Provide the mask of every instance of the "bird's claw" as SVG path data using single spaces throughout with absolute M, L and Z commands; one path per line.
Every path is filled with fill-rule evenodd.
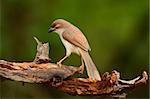
M 57 62 L 57 64 L 60 68 L 62 66 L 61 62 Z

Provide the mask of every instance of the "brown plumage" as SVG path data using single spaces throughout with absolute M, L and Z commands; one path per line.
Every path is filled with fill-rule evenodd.
M 84 62 L 84 63 L 83 63 L 82 61 L 82 66 L 83 68 L 82 68 L 84 71 L 84 64 L 85 63 L 87 70 L 88 75 L 90 79 L 90 80 L 95 81 L 96 80 L 100 81 L 101 79 L 98 71 L 89 54 L 88 51 L 92 50 L 91 49 L 86 38 L 80 30 L 76 27 L 70 23 L 62 19 L 58 19 L 56 20 L 52 23 L 50 30 L 49 28 L 50 33 L 51 32 L 53 31 L 59 34 L 60 38 L 66 49 L 66 56 L 59 61 L 58 64 L 61 65 L 62 61 L 66 59 L 71 53 L 75 53 L 79 55 L 81 55 L 82 58 Z

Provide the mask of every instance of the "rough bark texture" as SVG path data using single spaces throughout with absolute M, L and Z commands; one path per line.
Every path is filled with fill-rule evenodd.
M 51 63 L 43 63 L 39 64 L 32 62 L 27 62 L 19 63 L 13 62 L 9 62 L 2 60 L 0 60 L 0 75 L 3 77 L 8 78 L 12 80 L 27 82 L 32 83 L 41 83 L 49 81 L 53 78 L 58 78 L 65 79 L 70 76 L 76 73 L 77 71 L 78 73 L 78 68 L 77 68 L 70 66 L 63 66 L 59 67 L 58 65 Z
M 126 94 L 121 95 L 125 89 L 135 88 L 144 84 L 147 82 L 148 78 L 146 71 L 143 72 L 142 76 L 139 76 L 133 79 L 128 81 L 122 80 L 120 78 L 120 73 L 115 70 L 110 73 L 106 72 L 102 75 L 102 79 L 101 81 L 93 82 L 90 81 L 86 78 L 71 78 L 71 76 L 77 73 L 82 73 L 81 67 L 65 66 L 66 65 L 59 66 L 56 64 L 50 63 L 49 54 L 49 50 L 48 43 L 42 44 L 38 39 L 34 37 L 38 45 L 37 46 L 37 51 L 35 59 L 33 62 L 24 62 L 20 63 L 14 62 L 9 62 L 4 60 L 0 60 L 0 76 L 3 77 L 13 80 L 31 83 L 41 83 L 46 84 L 50 87 L 54 87 L 67 93 L 73 95 L 99 95 L 101 96 L 106 95 L 110 95 L 117 96 L 115 95 L 122 96 L 126 97 Z

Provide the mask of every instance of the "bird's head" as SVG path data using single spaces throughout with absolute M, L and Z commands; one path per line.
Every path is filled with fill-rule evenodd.
M 68 27 L 68 26 L 70 23 L 62 19 L 58 19 L 54 21 L 51 25 L 48 31 L 49 33 L 52 32 L 57 32 L 57 33 L 62 30 L 63 30 Z

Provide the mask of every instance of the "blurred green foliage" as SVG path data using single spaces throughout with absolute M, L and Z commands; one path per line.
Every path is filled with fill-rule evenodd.
M 149 50 L 148 46 L 149 36 L 149 25 L 148 21 L 149 17 L 148 10 L 148 0 L 46 0 L 42 1 L 38 0 L 0 0 L 1 11 L 0 40 L 0 59 L 3 59 L 11 61 L 29 61 L 33 60 L 35 55 L 36 49 L 36 43 L 33 38 L 34 35 L 43 42 L 50 42 L 50 56 L 55 63 L 65 55 L 65 51 L 63 46 L 59 38 L 56 34 L 48 34 L 47 32 L 50 25 L 54 20 L 58 18 L 62 18 L 67 20 L 71 22 L 82 30 L 86 36 L 89 42 L 92 49 L 90 53 L 92 57 L 100 72 L 111 71 L 115 69 L 121 72 L 122 78 L 130 79 L 140 74 L 144 70 L 148 71 L 149 59 Z M 78 98 L 66 94 L 59 91 L 51 88 L 47 88 L 47 86 L 30 84 L 25 84 L 23 87 L 21 82 L 7 81 L 1 80 L 0 88 L 1 98 L 62 98 Z M 127 97 L 132 98 L 148 98 L 148 90 L 149 86 L 148 84 L 137 89 L 132 92 L 129 92 Z M 72 55 L 63 63 L 70 65 L 80 65 L 80 57 L 76 55 Z M 89 97 L 77 97 L 80 98 L 91 98 Z

